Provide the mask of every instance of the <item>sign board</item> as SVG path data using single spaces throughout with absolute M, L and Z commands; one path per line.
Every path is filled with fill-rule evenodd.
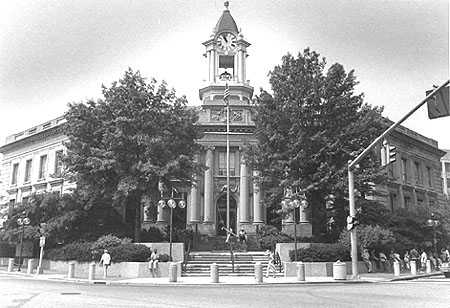
M 40 247 L 44 247 L 45 246 L 45 242 L 46 238 L 45 236 L 41 236 L 40 239 Z
M 428 115 L 430 119 L 438 118 L 448 116 L 450 115 L 449 89 L 449 86 L 443 88 L 439 91 L 431 98 L 427 102 L 428 111 Z M 432 91 L 431 90 L 426 92 L 427 97 Z

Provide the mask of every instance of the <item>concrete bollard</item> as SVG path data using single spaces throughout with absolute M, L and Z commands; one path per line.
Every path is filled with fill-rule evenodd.
M 169 268 L 169 282 L 177 282 L 177 264 L 175 262 L 171 262 Z
M 34 259 L 29 259 L 28 261 L 27 270 L 27 274 L 33 274 L 33 272 L 35 261 Z
M 214 283 L 218 283 L 219 281 L 219 268 L 217 264 L 215 263 L 214 262 L 211 266 L 210 271 L 211 282 Z
M 74 278 L 75 274 L 75 268 L 76 262 L 71 262 L 69 263 L 68 272 L 68 278 Z
M 410 262 L 410 265 L 411 275 L 417 275 L 417 262 L 416 264 L 415 260 L 414 260 Z
M 89 274 L 88 279 L 90 280 L 94 280 L 95 278 L 95 267 L 96 267 L 95 263 L 90 263 L 89 266 Z
M 297 281 L 305 281 L 305 264 L 302 262 L 298 262 L 297 265 Z
M 262 283 L 263 281 L 263 268 L 261 262 L 256 262 L 254 269 L 255 271 L 255 282 L 258 283 Z
M 426 262 L 426 273 L 429 274 L 431 273 L 431 262 L 432 261 L 428 260 Z
M 11 272 L 12 272 L 14 267 L 14 258 L 10 258 L 8 261 L 8 270 L 6 271 Z
M 394 276 L 398 277 L 399 275 L 400 277 L 400 264 L 399 262 L 395 260 L 393 264 L 394 274 Z
M 341 262 L 338 260 L 337 262 L 333 263 L 333 279 L 336 280 L 345 280 L 346 278 L 347 272 L 346 267 L 346 263 Z

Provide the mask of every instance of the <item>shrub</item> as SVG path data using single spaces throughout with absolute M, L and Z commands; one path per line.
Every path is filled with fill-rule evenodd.
M 311 262 L 336 262 L 337 260 L 344 261 L 350 261 L 350 252 L 342 245 L 337 244 L 335 245 L 329 245 L 325 247 L 310 248 L 302 249 L 297 249 L 297 260 L 295 260 L 295 250 L 290 250 L 289 253 L 290 259 L 293 263 L 294 261 Z
M 357 231 L 358 241 L 359 245 L 368 249 L 383 249 L 386 245 L 396 242 L 392 231 L 384 228 L 380 226 L 372 226 L 368 225 L 358 227 Z M 350 249 L 350 232 L 346 230 L 343 230 L 340 235 L 339 242 L 340 243 Z
M 275 226 L 268 225 L 264 225 L 259 229 L 259 233 L 261 237 L 259 240 L 259 244 L 262 249 L 266 249 L 273 250 L 273 248 L 277 243 L 286 242 L 291 242 L 292 238 L 278 230 Z
M 58 248 L 48 249 L 45 253 L 45 258 L 52 260 L 60 260 L 64 261 L 75 260 L 82 262 L 96 261 L 96 256 L 91 249 L 92 243 L 88 242 L 84 243 L 72 243 L 62 247 Z
M 166 238 L 167 236 L 159 228 L 155 227 L 150 227 L 149 229 L 145 229 L 141 231 L 140 236 L 141 241 L 144 242 L 150 242 L 154 243 L 159 242 L 163 242 Z
M 117 246 L 113 247 L 109 249 L 109 254 L 110 252 L 112 262 L 118 263 L 119 262 L 145 262 L 151 256 L 151 251 L 149 247 L 139 244 L 127 243 L 125 244 L 121 244 Z
M 126 238 L 126 237 L 122 239 L 114 235 L 110 234 L 99 237 L 94 243 L 93 243 L 91 248 L 94 250 L 99 250 L 108 249 L 115 246 L 124 245 L 132 243 L 132 241 L 130 238 Z
M 163 254 L 161 255 L 160 256 L 160 260 L 158 261 L 163 262 L 169 262 L 169 258 L 170 259 L 168 254 Z

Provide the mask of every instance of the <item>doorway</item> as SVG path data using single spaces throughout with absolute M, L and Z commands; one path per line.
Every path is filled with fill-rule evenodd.
M 226 227 L 227 215 L 227 196 L 223 194 L 217 201 L 217 208 L 218 212 L 216 225 L 217 227 L 217 235 L 222 236 L 227 235 L 227 231 L 223 230 L 222 231 L 222 227 Z M 237 228 L 236 221 L 237 221 L 236 217 L 237 205 L 236 199 L 232 196 L 230 196 L 230 229 L 231 227 L 236 234 Z

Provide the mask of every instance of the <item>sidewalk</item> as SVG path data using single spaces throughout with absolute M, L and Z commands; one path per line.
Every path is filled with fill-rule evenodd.
M 25 277 L 38 280 L 53 280 L 71 283 L 109 284 L 134 285 L 221 285 L 268 285 L 291 284 L 302 284 L 345 283 L 366 283 L 383 282 L 418 279 L 418 278 L 442 275 L 442 272 L 433 272 L 429 274 L 419 274 L 414 276 L 409 273 L 403 273 L 396 278 L 392 273 L 367 273 L 361 274 L 355 279 L 348 275 L 346 280 L 334 280 L 333 277 L 306 277 L 306 281 L 297 281 L 296 277 L 289 277 L 263 278 L 263 283 L 256 283 L 254 276 L 219 276 L 219 283 L 213 283 L 209 276 L 197 277 L 177 277 L 177 282 L 169 282 L 169 277 L 153 278 L 134 278 L 132 279 L 120 277 L 109 277 L 105 279 L 97 276 L 95 280 L 90 280 L 83 278 L 67 278 L 67 274 L 55 272 L 47 271 L 39 275 L 15 271 L 11 272 L 7 272 L 6 268 L 0 266 L 0 273 L 8 275 L 13 275 Z

